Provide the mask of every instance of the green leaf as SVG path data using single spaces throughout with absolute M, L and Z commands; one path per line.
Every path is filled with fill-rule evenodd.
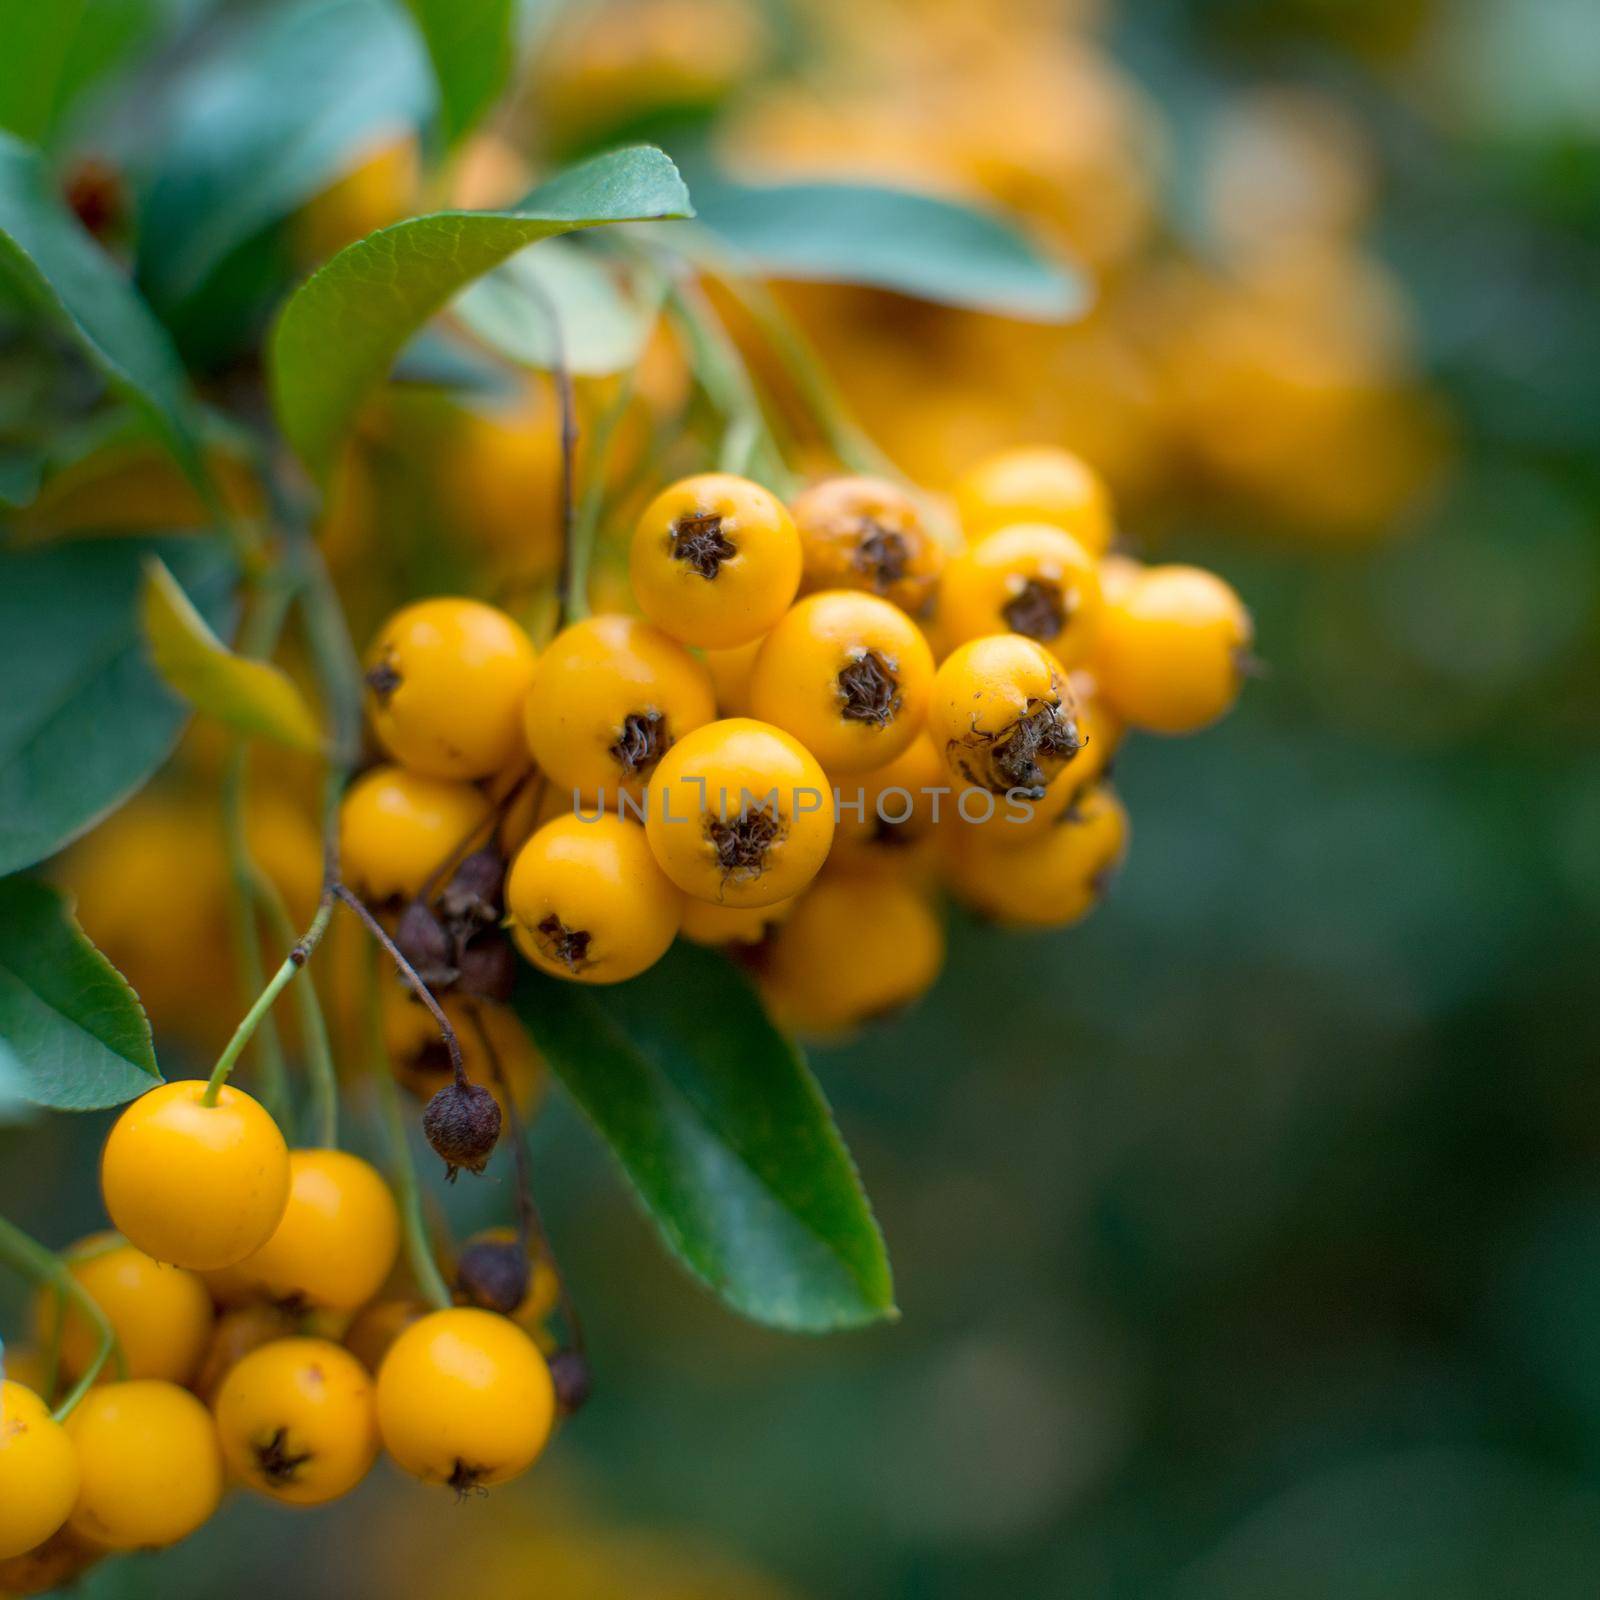
M 0 73 L 0 129 L 37 143 L 49 124 L 61 75 L 84 9 L 85 0 L 10 1 L 0 5 L 0 59 L 6 66 Z
M 118 269 L 56 196 L 39 154 L 8 135 L 0 134 L 0 269 L 32 307 L 77 341 L 114 387 L 139 409 L 193 482 L 208 493 L 208 482 L 197 444 L 196 413 L 180 363 L 161 326 Z
M 225 552 L 211 540 L 110 538 L 66 542 L 23 551 L 0 551 L 0 820 L 0 873 L 9 873 L 52 855 L 136 790 L 171 751 L 186 710 L 150 667 L 137 611 L 142 562 L 152 552 L 167 562 L 213 627 L 228 621 L 235 575 Z
M 779 278 L 853 283 L 888 289 L 922 299 L 1033 320 L 1059 322 L 1081 315 L 1091 298 L 1083 279 L 1066 264 L 1047 258 L 1002 217 L 948 199 L 883 186 L 819 182 L 753 186 L 694 173 L 694 188 L 698 220 L 764 273 Z
M 605 154 L 565 172 L 537 190 L 515 211 L 437 213 L 399 222 L 347 247 L 315 273 L 287 303 L 270 343 L 273 400 L 284 435 L 316 476 L 325 476 L 361 400 L 385 374 L 408 339 L 461 290 L 523 248 L 543 238 L 600 224 L 684 217 L 692 213 L 687 191 L 671 159 L 652 147 L 637 147 Z
M 197 708 L 245 734 L 261 736 L 297 750 L 316 753 L 322 742 L 316 718 L 293 681 L 275 663 L 237 656 L 218 639 L 159 556 L 147 560 L 140 613 L 156 666 L 169 685 Z
M 630 982 L 601 990 L 525 972 L 515 1002 L 523 1022 L 561 1080 L 613 1151 L 667 1243 L 685 1265 L 736 1310 L 760 1322 L 788 1330 L 823 1332 L 895 1318 L 890 1268 L 880 1233 L 822 1092 L 795 1046 L 775 1031 L 745 979 L 720 955 L 681 942 L 654 970 Z
M 540 370 L 550 370 L 556 358 L 548 314 L 553 307 L 560 327 L 562 352 L 569 370 L 579 375 L 603 377 L 635 365 L 660 312 L 659 283 L 642 293 L 629 293 L 619 279 L 619 267 L 570 241 L 556 240 L 518 254 L 468 288 L 452 306 L 453 315 L 479 339 L 511 361 Z
M 136 1097 L 161 1081 L 147 1019 L 131 987 L 86 938 L 73 919 L 64 896 L 53 887 L 29 878 L 0 879 L 0 1048 L 23 1097 L 34 1104 L 65 1110 L 89 1110 L 115 1105 Z
M 434 93 L 425 57 L 403 15 L 385 0 L 294 0 L 264 8 L 224 34 L 222 42 L 180 81 L 167 114 L 152 179 L 141 206 L 139 280 L 154 303 L 169 315 L 196 295 L 235 252 L 339 178 L 358 152 L 380 140 L 413 134 L 430 110 Z
M 439 93 L 439 122 L 445 146 L 453 146 L 476 126 L 503 90 L 514 66 L 518 0 L 407 0 L 432 60 Z

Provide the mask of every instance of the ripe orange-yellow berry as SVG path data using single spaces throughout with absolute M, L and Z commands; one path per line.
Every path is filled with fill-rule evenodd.
M 73 1508 L 79 1488 L 79 1466 L 69 1437 L 37 1394 L 20 1383 L 8 1379 L 0 1382 L 0 1561 L 20 1556 L 48 1540 L 66 1521 Z
M 472 1307 L 433 1312 L 406 1327 L 391 1344 L 377 1376 L 377 1416 L 383 1444 L 400 1467 L 425 1481 L 449 1486 L 459 1493 L 507 1482 L 530 1466 L 546 1444 L 555 1418 L 556 1396 L 547 1363 L 524 1330 L 504 1317 Z
M 840 780 L 836 787 L 838 816 L 833 854 L 839 858 L 909 866 L 919 862 L 921 847 L 933 840 L 935 825 L 955 805 L 951 774 L 930 735 L 925 730 L 893 761 L 856 777 Z
M 345 794 L 340 811 L 341 870 L 347 883 L 374 904 L 411 899 L 481 834 L 487 834 L 493 814 L 489 800 L 476 788 L 464 782 L 421 776 L 396 766 L 383 766 L 362 775 Z
M 658 865 L 641 826 L 612 815 L 586 816 L 567 814 L 539 828 L 515 858 L 507 881 L 506 902 L 516 944 L 526 957 L 545 972 L 586 983 L 614 983 L 637 975 L 663 956 L 679 929 L 682 898 Z
M 1102 479 L 1089 465 L 1070 452 L 1048 446 L 1001 451 L 978 462 L 958 480 L 953 491 L 965 532 L 974 539 L 1008 524 L 1023 522 L 1048 523 L 1074 536 L 1093 556 L 1105 553 L 1113 535 L 1113 517 L 1109 494 Z
M 813 878 L 828 854 L 835 828 L 831 786 L 817 761 L 797 740 L 780 729 L 752 719 L 726 719 L 705 726 L 679 743 L 660 764 L 648 790 L 646 831 L 651 850 L 666 875 L 684 892 L 723 906 L 758 908 L 793 896 Z
M 762 973 L 763 988 L 772 1011 L 781 1023 L 809 1035 L 827 1038 L 910 1004 L 932 985 L 944 961 L 944 937 L 940 919 L 928 897 L 901 874 L 880 870 L 829 869 L 798 899 L 793 912 L 773 937 Z
M 289 1153 L 290 1189 L 285 1211 L 274 1233 L 239 1269 L 268 1299 L 353 1312 L 376 1295 L 392 1268 L 400 1245 L 399 1211 L 386 1182 L 368 1162 L 338 1149 L 300 1149 Z
M 238 1480 L 272 1498 L 294 1505 L 318 1505 L 354 1490 L 370 1470 L 379 1448 L 373 1381 L 359 1360 L 345 1348 L 322 1339 L 290 1338 L 266 1344 L 243 1357 L 228 1374 L 216 1396 L 215 1415 L 224 1459 Z
M 407 606 L 388 620 L 370 646 L 366 660 L 368 710 L 375 733 L 391 756 L 411 771 L 438 779 L 477 779 L 502 771 L 521 750 L 521 713 L 534 673 L 534 649 L 523 630 L 500 610 L 473 600 L 441 597 Z
M 955 777 L 998 796 L 1021 790 L 1037 798 L 1076 755 L 1082 742 L 1076 723 L 1076 706 L 1067 680 L 1053 657 L 1041 645 L 1015 634 L 1000 634 L 968 642 L 952 653 L 937 671 L 930 707 L 927 729 Z
M 613 802 L 619 790 L 638 795 L 662 756 L 679 738 L 713 719 L 717 711 L 707 671 L 680 643 L 651 624 L 617 613 L 578 621 L 558 634 L 540 657 L 526 707 L 526 737 L 535 761 L 553 784 L 586 797 L 604 795 Z
M 127 1107 L 113 1126 L 100 1162 L 103 1198 L 114 1226 L 135 1246 L 158 1261 L 203 1272 L 233 1266 L 262 1246 L 281 1220 L 289 1194 L 289 1155 L 281 1132 L 266 1111 L 245 1092 L 225 1084 L 212 1107 L 203 1103 L 205 1084 L 185 1079 L 154 1088 Z
M 909 493 L 890 481 L 861 475 L 829 478 L 804 491 L 793 503 L 792 511 L 801 543 L 803 562 L 802 589 L 811 592 L 834 589 L 862 589 L 886 599 L 914 617 L 925 613 L 933 600 L 945 562 L 945 549 L 928 529 L 921 509 Z
M 1102 605 L 1098 568 L 1093 558 L 1071 535 L 1045 524 L 1022 523 L 1005 526 L 974 541 L 948 567 L 942 591 L 939 624 L 943 638 L 953 644 L 1009 630 L 1045 646 L 1062 666 L 1072 667 L 1087 659 L 1100 629 Z
M 760 944 L 787 916 L 796 902 L 792 899 L 785 899 L 765 906 L 744 908 L 716 904 L 691 896 L 685 896 L 681 934 L 693 943 L 715 947 L 725 945 L 751 946 Z
M 1094 664 L 1095 675 L 1109 704 L 1133 727 L 1162 734 L 1197 732 L 1229 711 L 1240 691 L 1253 637 L 1252 619 L 1234 590 L 1220 577 L 1196 567 L 1173 565 L 1146 568 L 1107 609 Z
M 949 837 L 948 882 L 957 897 L 979 914 L 1007 925 L 1044 927 L 1065 925 L 1081 919 L 1096 905 L 1125 855 L 1128 836 L 1127 814 L 1108 784 L 1093 788 L 1044 832 L 1023 845 L 1004 844 L 1005 827 L 955 830 Z
M 635 531 L 630 554 L 630 572 L 636 600 L 648 619 L 685 644 L 722 649 L 744 644 L 767 632 L 790 605 L 800 583 L 802 562 L 799 538 L 789 512 L 770 492 L 748 480 L 721 472 L 684 479 L 665 490 L 646 508 Z
M 82 1537 L 109 1549 L 126 1550 L 163 1547 L 187 1537 L 216 1511 L 223 1490 L 223 1469 L 217 1433 L 210 1413 L 191 1393 L 172 1384 L 151 1380 L 112 1383 L 92 1390 L 66 1420 L 66 1428 L 78 1458 L 81 1483 L 70 1526 Z
M 755 716 L 794 735 L 831 774 L 867 771 L 891 761 L 910 745 L 922 727 L 934 673 L 933 656 L 924 636 L 906 614 L 887 601 L 852 590 L 830 590 L 800 600 L 766 636 L 751 676 L 750 697 Z
M 109 1232 L 85 1238 L 65 1254 L 69 1270 L 112 1325 L 128 1378 L 157 1378 L 184 1385 L 194 1377 L 209 1345 L 214 1319 L 211 1297 L 203 1279 L 188 1269 L 163 1264 Z M 86 1371 L 98 1350 L 99 1333 L 84 1312 L 69 1300 L 60 1333 L 59 1355 L 62 1373 L 72 1379 Z M 35 1321 L 41 1340 L 47 1339 L 57 1311 L 54 1296 L 41 1295 L 36 1303 Z M 111 1363 L 106 1364 L 100 1381 L 110 1378 Z

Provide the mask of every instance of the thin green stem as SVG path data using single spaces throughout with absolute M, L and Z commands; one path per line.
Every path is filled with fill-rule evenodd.
M 859 423 L 809 337 L 765 284 L 717 265 L 714 269 L 719 282 L 735 297 L 780 362 L 821 431 L 829 448 L 843 466 L 854 472 L 903 479 L 902 472 Z
M 569 565 L 565 594 L 565 615 L 570 623 L 590 616 L 589 589 L 596 539 L 605 498 L 606 483 L 604 469 L 611 442 L 634 396 L 635 386 L 631 370 L 621 379 L 615 396 L 594 426 L 585 464 L 588 482 L 575 517 L 569 541 Z
M 328 1026 L 313 975 L 309 973 L 293 988 L 311 1084 L 316 1143 L 324 1148 L 337 1148 L 339 1103 L 338 1083 Z M 270 880 L 258 872 L 255 886 L 259 902 L 277 938 L 292 948 L 298 935 L 281 894 Z
M 265 975 L 261 937 L 253 906 L 259 898 L 263 877 L 250 851 L 246 824 L 249 754 L 249 740 L 242 735 L 231 738 L 222 774 L 221 805 L 225 851 L 231 879 L 230 914 L 236 958 L 245 994 L 257 994 L 264 987 Z M 279 579 L 266 582 L 239 638 L 240 653 L 252 657 L 268 656 L 280 634 L 293 595 L 290 586 Z M 288 1107 L 288 1079 L 280 1036 L 273 1018 L 265 1018 L 256 1038 L 255 1055 L 263 1086 L 263 1101 L 276 1120 L 284 1120 Z
M 391 1152 L 392 1175 L 402 1219 L 408 1257 L 419 1291 L 430 1304 L 440 1309 L 451 1305 L 451 1296 L 435 1258 L 423 1214 L 419 1182 L 383 1035 L 379 979 L 378 951 L 374 946 L 369 954 L 366 990 L 365 1019 L 373 1073 Z
M 217 1103 L 218 1096 L 243 1051 L 278 997 L 304 966 L 324 933 L 333 912 L 333 887 L 325 890 L 315 917 L 306 932 L 290 950 L 281 966 L 264 988 L 239 1024 L 212 1071 L 202 1098 L 202 1104 L 209 1107 Z
M 126 1364 L 116 1334 L 101 1308 L 72 1274 L 62 1257 L 42 1246 L 8 1220 L 0 1216 L 0 1257 L 24 1277 L 68 1299 L 95 1327 L 99 1336 L 95 1355 L 72 1388 L 52 1412 L 57 1422 L 68 1416 L 99 1377 L 108 1359 L 114 1358 L 118 1376 L 126 1378 Z
M 692 282 L 678 281 L 668 293 L 667 307 L 683 336 L 695 379 L 727 425 L 721 456 L 725 469 L 743 471 L 764 481 L 785 499 L 795 486 L 755 388 L 736 347 L 701 290 Z

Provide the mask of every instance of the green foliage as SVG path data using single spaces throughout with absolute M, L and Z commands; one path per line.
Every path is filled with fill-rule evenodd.
M 194 706 L 241 732 L 264 737 L 296 750 L 315 753 L 322 743 L 316 718 L 291 678 L 275 663 L 238 656 L 219 640 L 159 556 L 147 560 L 141 600 L 141 618 L 156 667 L 168 684 Z
M 198 421 L 185 376 L 167 335 L 145 304 L 53 192 L 45 166 L 38 154 L 8 135 L 0 134 L 0 274 L 7 276 L 28 305 L 78 343 L 108 381 L 140 410 L 191 480 L 204 489 L 206 479 L 197 442 Z
M 235 253 L 337 178 L 366 141 L 412 133 L 426 115 L 433 94 L 425 61 L 402 15 L 384 0 L 299 0 L 265 8 L 231 31 L 175 86 L 140 216 L 139 281 L 158 309 L 169 316 L 196 296 Z
M 325 476 L 363 397 L 384 375 L 407 340 L 463 288 L 528 245 L 551 236 L 602 224 L 686 216 L 691 212 L 688 193 L 673 163 L 657 149 L 639 147 L 603 155 L 565 172 L 534 192 L 515 212 L 439 212 L 395 224 L 349 246 L 313 276 L 288 302 L 272 338 L 270 358 L 274 405 L 285 436 L 315 475 Z
M 231 561 L 217 545 L 199 540 L 81 540 L 36 550 L 0 551 L 0 638 L 6 646 L 6 693 L 0 697 L 0 872 L 11 873 L 50 856 L 136 790 L 168 754 L 183 720 L 184 709 L 151 669 L 136 605 L 144 559 L 154 552 L 172 568 L 212 626 L 226 622 L 234 579 Z
M 694 173 L 694 190 L 698 220 L 761 271 L 774 277 L 871 285 L 927 300 L 1040 321 L 1067 321 L 1081 314 L 1089 302 L 1089 288 L 1073 269 L 1044 255 L 1002 218 L 947 199 L 878 185 L 831 183 L 747 185 Z
M 453 313 L 477 338 L 508 359 L 538 370 L 549 370 L 556 359 L 549 314 L 552 307 L 560 328 L 562 355 L 570 372 L 588 376 L 612 374 L 634 365 L 659 315 L 659 296 L 638 284 L 630 294 L 619 281 L 619 268 L 569 241 L 553 240 L 536 250 L 524 250 L 470 286 L 454 304 Z
M 6 67 L 0 74 L 0 130 L 37 142 L 48 125 L 57 88 L 86 0 L 52 0 L 47 4 L 10 3 L 0 7 L 0 59 Z
M 43 1106 L 76 1111 L 106 1107 L 134 1098 L 160 1080 L 148 1022 L 131 988 L 80 932 L 60 891 L 29 878 L 0 879 L 0 1097 L 7 1078 L 24 1100 Z
M 650 972 L 628 983 L 600 990 L 525 973 L 516 1002 L 523 1021 L 562 1082 L 609 1145 L 666 1242 L 683 1263 L 733 1308 L 759 1322 L 790 1330 L 820 1332 L 869 1324 L 896 1316 L 888 1259 L 860 1182 L 820 1089 L 797 1049 L 773 1028 L 747 983 L 724 957 L 682 942 Z
M 406 0 L 426 43 L 438 83 L 440 131 L 446 146 L 453 146 L 479 122 L 504 87 L 514 63 L 518 14 L 517 0 Z

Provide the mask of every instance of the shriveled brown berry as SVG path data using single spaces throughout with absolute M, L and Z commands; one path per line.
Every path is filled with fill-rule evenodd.
M 450 922 L 488 926 L 497 924 L 503 916 L 506 865 L 499 853 L 490 847 L 476 851 L 464 858 L 440 894 L 438 902 L 440 913 Z
M 453 1181 L 461 1168 L 476 1174 L 483 1171 L 498 1142 L 503 1115 L 493 1095 L 480 1085 L 452 1081 L 440 1089 L 430 1100 L 423 1113 L 423 1129 L 430 1145 L 446 1164 L 448 1180 Z
M 533 1267 L 521 1240 L 479 1238 L 463 1246 L 457 1268 L 456 1287 L 470 1304 L 507 1316 L 514 1314 L 527 1298 Z
M 458 976 L 457 990 L 474 997 L 503 1002 L 510 999 L 515 985 L 517 966 L 512 943 L 495 929 L 477 935 L 457 951 Z
M 568 1349 L 557 1352 L 550 1360 L 549 1365 L 560 1411 L 569 1415 L 581 1409 L 592 1394 L 592 1370 L 586 1357 L 580 1351 Z
M 454 958 L 454 941 L 445 927 L 427 906 L 420 901 L 412 901 L 403 912 L 395 931 L 396 945 L 425 985 L 435 993 L 453 986 L 458 976 Z

